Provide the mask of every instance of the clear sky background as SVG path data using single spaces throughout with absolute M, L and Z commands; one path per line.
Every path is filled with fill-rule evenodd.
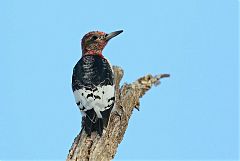
M 141 100 L 140 112 L 134 111 L 123 141 L 119 146 L 116 156 L 116 160 L 138 160 L 142 159 L 169 160 L 238 160 L 238 89 L 238 1 L 228 0 L 130 0 L 115 1 L 107 0 L 102 1 L 58 0 L 1 0 L 0 5 L 0 71 L 1 75 L 0 92 L 0 159 L 4 160 L 11 159 L 54 159 L 65 160 L 73 140 L 80 130 L 81 115 L 75 103 L 71 88 L 71 82 L 72 68 L 81 57 L 80 41 L 84 34 L 93 30 L 98 30 L 108 32 L 123 29 L 123 33 L 111 41 L 104 51 L 104 55 L 115 65 L 120 66 L 126 71 L 122 82 L 131 82 L 146 74 L 171 73 L 171 78 L 162 80 L 161 86 L 152 88 Z

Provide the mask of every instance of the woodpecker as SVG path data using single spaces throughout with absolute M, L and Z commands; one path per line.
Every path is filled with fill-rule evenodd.
M 123 30 L 119 30 L 108 34 L 104 32 L 97 31 L 93 31 L 88 33 L 83 37 L 81 42 L 82 52 L 82 56 L 75 66 L 73 70 L 72 79 L 72 88 L 76 103 L 82 114 L 82 127 L 85 131 L 88 136 L 91 136 L 92 131 L 96 131 L 101 137 L 103 132 L 103 128 L 107 127 L 109 117 L 112 109 L 114 105 L 115 100 L 114 77 L 112 68 L 108 60 L 102 55 L 102 51 L 109 41 L 109 40 L 123 32 Z

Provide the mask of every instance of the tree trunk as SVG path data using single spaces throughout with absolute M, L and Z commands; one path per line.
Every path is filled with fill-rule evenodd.
M 74 140 L 74 141 L 67 157 L 67 161 L 109 161 L 113 159 L 115 154 L 117 150 L 118 144 L 120 144 L 123 138 L 128 125 L 128 122 L 131 116 L 133 109 L 135 108 L 139 110 L 139 104 L 140 106 L 139 100 L 145 93 L 147 91 L 153 86 L 151 85 L 156 85 L 160 84 L 160 79 L 165 77 L 169 77 L 169 74 L 161 74 L 156 76 L 148 75 L 140 78 L 134 82 L 130 84 L 124 84 L 120 89 L 119 84 L 123 76 L 123 71 L 120 67 L 114 66 L 113 69 L 114 69 L 116 97 L 115 107 L 112 111 L 107 128 L 103 132 L 102 138 L 95 133 L 92 133 L 91 137 L 87 137 L 86 133 L 82 129 L 80 132 Z

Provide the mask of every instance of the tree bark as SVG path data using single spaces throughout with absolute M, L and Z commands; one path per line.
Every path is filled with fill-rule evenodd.
M 67 161 L 109 161 L 113 159 L 115 154 L 117 150 L 118 144 L 120 144 L 124 136 L 124 134 L 128 126 L 128 122 L 132 114 L 133 109 L 135 108 L 139 110 L 140 103 L 139 100 L 145 93 L 147 91 L 154 85 L 160 85 L 160 79 L 165 77 L 169 77 L 169 74 L 162 74 L 155 76 L 150 75 L 150 74 L 140 78 L 134 82 L 130 84 L 125 84 L 120 88 L 119 84 L 123 76 L 123 70 L 119 67 L 115 66 L 113 67 L 115 79 L 115 90 L 116 90 L 115 94 L 116 100 L 114 108 L 112 111 L 107 128 L 103 132 L 102 138 L 94 132 L 91 137 L 87 137 L 86 133 L 82 129 L 80 132 L 74 140 L 74 141 L 67 157 Z

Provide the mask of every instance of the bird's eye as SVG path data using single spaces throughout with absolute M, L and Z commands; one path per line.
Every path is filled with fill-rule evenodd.
M 93 36 L 92 39 L 95 40 L 99 37 L 96 36 Z
M 105 37 L 109 36 L 107 35 L 109 34 L 105 34 Z

